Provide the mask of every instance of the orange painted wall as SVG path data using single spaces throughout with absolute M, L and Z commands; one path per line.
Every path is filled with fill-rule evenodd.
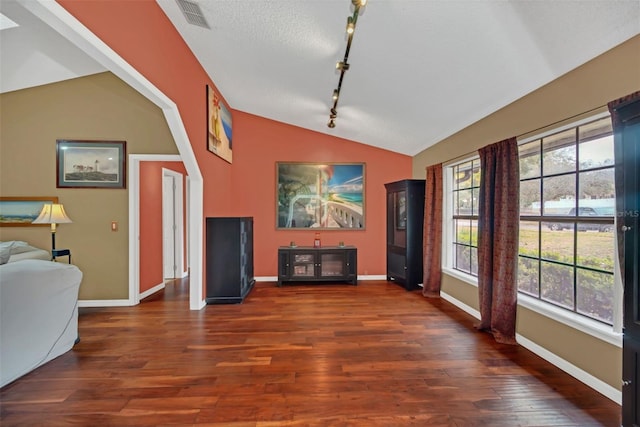
M 176 103 L 202 173 L 205 187 L 204 210 L 205 216 L 222 214 L 218 209 L 227 206 L 230 196 L 230 164 L 206 150 L 206 84 L 212 85 L 219 95 L 219 91 L 161 9 L 154 0 L 57 0 L 60 4 L 166 95 Z
M 411 157 L 270 120 L 234 110 L 233 114 L 234 134 L 234 161 L 232 170 L 233 206 L 233 215 L 254 217 L 254 271 L 256 276 L 277 276 L 277 248 L 293 240 L 299 245 L 312 245 L 315 231 L 309 230 L 276 230 L 276 161 L 312 162 L 365 162 L 365 231 L 345 231 L 333 230 L 320 232 L 322 245 L 337 245 L 339 241 L 358 247 L 358 274 L 386 275 L 386 195 L 384 183 L 411 177 Z
M 366 162 L 366 231 L 322 231 L 323 244 L 334 244 L 341 240 L 359 247 L 359 274 L 385 274 L 385 198 L 384 183 L 411 177 L 411 158 L 365 145 L 302 129 L 233 110 L 234 161 L 232 166 L 206 150 L 206 118 L 205 85 L 213 83 L 154 0 L 58 0 L 59 3 L 177 104 L 204 180 L 204 217 L 215 216 L 248 215 L 255 218 L 255 276 L 273 276 L 277 274 L 276 252 L 278 246 L 294 240 L 300 244 L 311 243 L 313 231 L 276 231 L 275 226 L 275 161 L 333 162 Z
M 186 172 L 182 162 L 162 162 L 142 161 L 140 165 L 140 198 L 139 202 L 140 210 L 140 292 L 146 291 L 163 282 L 163 252 L 162 207 L 163 177 L 162 168 L 169 169 L 184 175 L 183 184 L 183 205 L 187 205 L 185 196 Z M 183 231 L 187 228 L 183 220 Z M 186 247 L 183 247 L 183 254 L 186 254 Z

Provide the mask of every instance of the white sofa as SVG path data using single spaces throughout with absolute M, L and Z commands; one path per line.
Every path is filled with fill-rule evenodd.
M 78 338 L 78 293 L 83 273 L 74 265 L 39 259 L 26 259 L 8 262 L 0 266 L 0 388 L 38 367 L 70 350 Z
M 51 260 L 52 258 L 50 252 L 30 245 L 26 242 L 22 241 L 5 241 L 0 243 L 0 264 L 3 264 L 7 262 L 13 262 L 26 259 L 34 259 Z M 9 256 L 8 259 L 5 257 Z

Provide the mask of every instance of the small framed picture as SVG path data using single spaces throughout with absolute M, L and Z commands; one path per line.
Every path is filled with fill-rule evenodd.
M 207 150 L 222 158 L 227 162 L 232 163 L 233 156 L 232 131 L 232 117 L 229 109 L 211 86 L 206 85 L 207 97 Z
M 103 188 L 122 189 L 126 188 L 126 141 L 91 141 L 69 140 L 57 140 L 57 188 Z

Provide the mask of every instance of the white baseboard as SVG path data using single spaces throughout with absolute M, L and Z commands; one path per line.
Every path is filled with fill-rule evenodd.
M 519 334 L 516 334 L 516 339 L 519 344 L 536 354 L 557 367 L 613 401 L 619 405 L 622 405 L 622 392 L 611 386 L 551 352 Z
M 440 295 L 442 299 L 443 299 L 449 302 L 480 321 L 480 315 L 479 311 L 478 311 L 448 294 L 441 291 Z
M 127 299 L 120 299 L 116 300 L 79 300 L 78 305 L 80 307 L 105 307 L 126 306 L 132 306 L 134 305 L 131 300 Z
M 516 341 L 525 348 L 582 382 L 616 403 L 622 405 L 622 393 L 618 390 L 606 383 L 560 357 L 534 342 L 519 334 L 516 334 Z M 480 312 L 456 299 L 445 292 L 441 292 L 441 298 L 449 302 L 477 319 L 480 319 Z
M 141 293 L 139 299 L 141 300 L 165 288 L 165 284 L 161 283 Z

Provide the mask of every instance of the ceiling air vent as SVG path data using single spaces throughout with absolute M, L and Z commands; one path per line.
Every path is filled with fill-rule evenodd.
M 199 5 L 195 2 L 186 0 L 176 0 L 179 7 L 183 13 L 188 23 L 199 26 L 205 28 L 210 29 L 210 28 L 201 10 Z

